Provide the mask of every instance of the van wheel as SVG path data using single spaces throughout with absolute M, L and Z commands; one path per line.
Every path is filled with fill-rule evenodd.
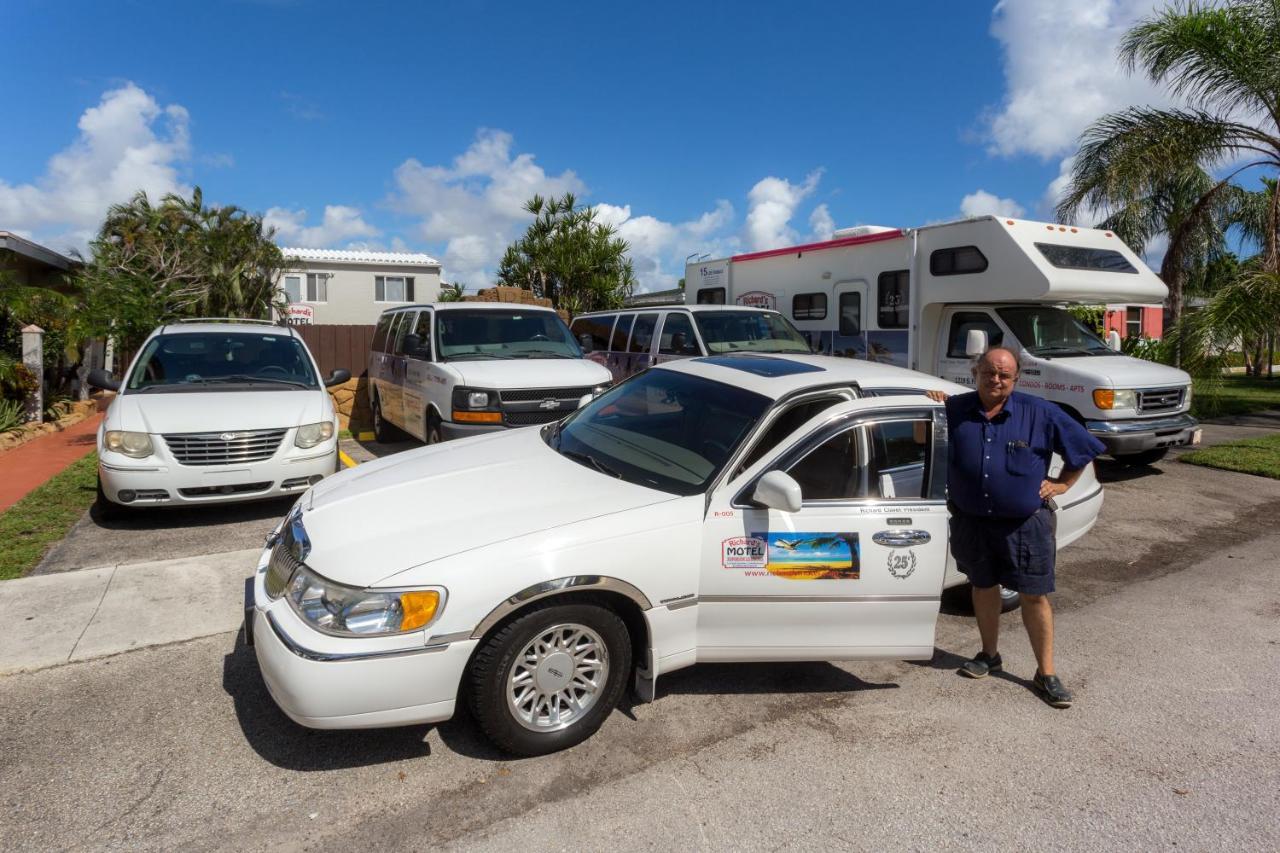
M 445 440 L 443 434 L 440 418 L 432 411 L 426 416 L 425 439 L 425 443 L 428 445 L 440 444 Z
M 1168 452 L 1168 448 L 1156 448 L 1132 454 L 1114 455 L 1115 459 L 1122 464 L 1134 466 L 1144 466 L 1151 465 L 1164 459 Z
M 402 432 L 385 420 L 381 411 L 380 398 L 375 397 L 372 409 L 372 415 L 375 438 L 378 443 L 389 443 L 397 441 L 404 437 Z
M 471 712 L 489 739 L 504 751 L 524 756 L 541 755 L 572 747 L 594 734 L 619 701 L 632 663 L 630 635 L 623 621 L 614 611 L 595 604 L 557 604 L 549 602 L 529 608 L 504 625 L 479 648 L 469 668 L 467 697 Z
M 96 502 L 93 509 L 93 514 L 99 521 L 106 522 L 122 521 L 128 511 L 120 505 L 108 499 L 104 491 L 99 477 L 97 481 L 97 491 Z

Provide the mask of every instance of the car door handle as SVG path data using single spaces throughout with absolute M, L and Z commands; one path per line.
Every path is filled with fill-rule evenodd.
M 873 534 L 872 539 L 875 543 L 889 547 L 906 547 L 926 544 L 932 539 L 928 531 L 918 530 L 885 530 Z

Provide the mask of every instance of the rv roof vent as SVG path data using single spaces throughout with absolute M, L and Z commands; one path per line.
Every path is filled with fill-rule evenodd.
M 894 228 L 875 225 L 859 225 L 835 230 L 832 235 L 833 239 L 864 236 L 898 230 Z

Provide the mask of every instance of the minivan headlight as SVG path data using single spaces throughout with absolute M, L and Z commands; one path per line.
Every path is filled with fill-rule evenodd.
M 332 438 L 334 434 L 334 427 L 331 420 L 299 426 L 295 438 L 295 445 L 301 448 L 310 448 Z
M 117 431 L 113 430 L 104 432 L 104 445 L 106 449 L 115 452 L 134 458 L 144 458 L 150 456 L 154 451 L 150 437 L 147 433 L 130 431 Z
M 442 595 L 439 589 L 396 591 L 363 590 L 337 584 L 318 575 L 304 565 L 299 565 L 291 578 L 286 595 L 294 610 L 311 626 L 324 633 L 342 636 L 373 636 L 403 633 L 420 629 L 432 622 L 440 610 Z

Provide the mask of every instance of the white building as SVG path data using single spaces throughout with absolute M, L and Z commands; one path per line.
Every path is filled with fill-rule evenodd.
M 383 310 L 400 304 L 438 301 L 441 282 L 441 263 L 427 254 L 281 247 L 290 265 L 279 281 L 294 317 L 309 317 L 309 322 L 318 325 L 373 325 Z

